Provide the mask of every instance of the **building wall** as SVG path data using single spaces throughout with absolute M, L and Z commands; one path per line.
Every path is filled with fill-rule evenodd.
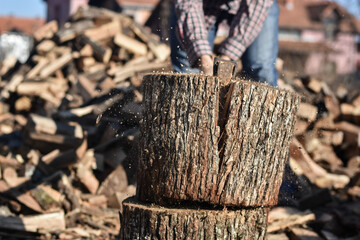
M 320 42 L 324 41 L 325 38 L 324 33 L 323 31 L 315 30 L 303 30 L 301 33 L 301 40 L 307 42 Z
M 356 39 L 354 35 L 350 33 L 339 33 L 337 36 L 336 41 L 332 42 L 328 42 L 329 46 L 336 51 L 336 52 L 329 55 L 329 60 L 336 63 L 336 72 L 339 74 L 346 74 L 355 72 L 357 68 L 357 57 L 358 59 L 357 48 Z

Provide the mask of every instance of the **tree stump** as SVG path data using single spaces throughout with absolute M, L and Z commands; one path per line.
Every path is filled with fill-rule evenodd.
M 138 203 L 135 199 L 129 199 L 123 201 L 123 213 L 121 219 L 121 226 L 120 239 L 202 239 L 264 239 L 266 234 L 268 208 L 259 208 L 230 211 L 226 210 L 207 210 L 194 208 L 180 209 L 168 208 L 152 205 L 146 205 Z
M 183 201 L 204 202 L 215 205 L 244 207 L 271 206 L 276 204 L 283 173 L 285 163 L 287 159 L 296 113 L 299 103 L 299 98 L 296 94 L 264 84 L 238 80 L 232 82 L 227 86 L 221 86 L 219 78 L 210 76 L 182 74 L 162 74 L 144 76 L 144 119 L 141 127 L 140 158 L 138 169 L 138 182 L 137 197 L 142 201 L 160 204 L 171 204 Z M 221 97 L 226 90 L 226 101 Z

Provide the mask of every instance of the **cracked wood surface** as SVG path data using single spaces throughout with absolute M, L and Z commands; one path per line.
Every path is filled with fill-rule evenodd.
M 239 80 L 231 82 L 230 103 L 226 113 L 219 112 L 219 102 L 224 102 L 218 96 L 223 96 L 218 78 L 209 76 L 180 74 L 157 74 L 144 76 L 144 117 L 141 129 L 141 153 L 138 170 L 138 185 L 137 196 L 142 201 L 163 204 L 185 201 L 203 202 L 217 205 L 230 206 L 270 206 L 276 204 L 280 185 L 282 181 L 283 169 L 288 156 L 296 112 L 299 104 L 299 97 L 295 94 L 263 84 Z M 224 126 L 218 126 L 220 116 L 227 116 Z

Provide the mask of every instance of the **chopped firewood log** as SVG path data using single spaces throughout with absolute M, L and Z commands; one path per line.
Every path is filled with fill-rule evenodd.
M 325 95 L 324 100 L 325 105 L 330 117 L 333 119 L 336 119 L 340 114 L 340 105 L 337 99 L 337 98 L 330 96 L 326 96 Z
M 348 162 L 347 165 L 348 168 L 355 169 L 360 168 L 360 156 L 356 156 L 352 157 Z
M 42 209 L 43 209 L 47 212 L 60 211 L 61 201 L 63 198 L 61 194 L 57 192 L 56 194 L 54 190 L 48 187 L 42 186 L 41 188 L 40 186 L 30 190 L 31 194 L 36 201 L 38 202 Z
M 309 211 L 302 212 L 298 210 L 289 208 L 284 208 L 280 207 L 275 210 L 272 210 L 269 215 L 269 223 L 267 231 L 269 233 L 275 232 L 292 226 L 301 225 L 308 222 L 315 220 L 315 214 L 314 214 Z M 279 218 L 276 217 L 279 213 L 283 216 Z
M 49 59 L 45 58 L 40 58 L 35 67 L 34 67 L 26 74 L 26 78 L 30 79 L 35 77 L 41 72 L 43 68 L 49 64 Z
M 17 100 L 16 99 L 15 106 L 15 110 L 18 112 L 25 111 L 29 112 L 30 111 L 32 107 L 32 103 L 30 98 L 26 96 L 24 96 L 22 97 Z
M 333 118 L 328 116 L 329 117 L 325 117 L 318 119 L 315 123 L 314 128 L 316 129 L 320 129 L 335 130 L 335 126 Z
M 342 85 L 339 85 L 341 86 L 337 86 L 339 87 L 337 88 L 335 93 L 338 98 L 340 99 L 344 99 L 347 94 L 348 94 L 348 90 Z
M 88 190 L 90 193 L 95 194 L 97 191 L 99 186 L 99 182 L 97 178 L 94 175 L 91 169 L 89 169 L 80 164 L 79 164 L 77 168 L 77 176 L 84 185 Z
M 338 130 L 343 131 L 344 133 L 345 138 L 344 141 L 349 143 L 353 143 L 359 147 L 360 147 L 360 127 L 355 125 L 348 122 L 343 121 L 335 124 L 335 128 Z
M 317 93 L 321 92 L 323 86 L 322 82 L 321 82 L 318 80 L 314 78 L 309 78 L 306 82 L 305 84 L 307 88 L 308 88 L 314 92 Z
M 351 105 L 353 104 L 346 103 L 342 103 L 340 106 L 341 118 L 342 120 L 347 121 L 352 121 L 353 119 L 353 115 L 355 110 L 355 106 Z
M 9 187 L 14 188 L 15 188 L 25 183 L 31 179 L 24 177 L 18 177 L 17 173 L 14 168 L 8 167 L 3 170 L 3 176 L 2 176 L 5 181 L 8 185 Z
M 27 207 L 37 212 L 43 212 L 43 210 L 36 200 L 31 196 L 30 192 L 23 192 L 17 191 L 17 190 L 10 187 L 5 181 L 1 180 L 0 181 L 0 193 L 6 195 L 10 196 L 14 198 L 18 201 L 23 204 Z
M 24 80 L 24 76 L 20 74 L 15 74 L 11 79 L 9 83 L 2 89 L 1 94 L 1 98 L 9 98 L 10 96 L 10 92 L 15 92 L 17 86 Z
M 328 145 L 320 144 L 320 145 L 316 147 L 316 148 L 312 153 L 312 158 L 315 162 L 324 161 L 330 164 L 331 165 L 338 166 L 342 166 L 343 163 L 341 159 L 337 156 L 332 147 Z
M 278 233 L 276 234 L 267 234 L 266 239 L 269 240 L 289 240 L 289 239 L 285 233 Z
M 309 120 L 307 121 L 311 122 L 315 121 L 317 117 L 318 111 L 317 107 L 307 103 L 300 103 L 299 109 L 297 113 L 297 116 L 304 119 Z
M 91 57 L 93 56 L 93 52 L 92 48 L 90 44 L 87 44 L 81 48 L 80 52 L 80 56 L 83 57 Z
M 103 182 L 99 188 L 97 193 L 100 194 L 107 196 L 109 198 L 115 193 L 125 191 L 128 185 L 128 183 L 126 173 L 122 165 L 119 165 Z
M 92 57 L 83 57 L 78 60 L 78 65 L 81 70 L 86 71 L 87 69 L 88 68 L 96 64 L 96 60 Z
M 136 190 L 135 186 L 131 185 L 129 185 L 125 191 L 121 192 L 115 192 L 109 199 L 108 197 L 109 201 L 108 206 L 112 208 L 115 208 L 120 209 L 121 213 L 122 211 L 122 202 L 126 199 L 130 197 L 135 196 L 136 192 Z
M 49 22 L 40 28 L 34 33 L 34 37 L 36 41 L 39 41 L 43 39 L 48 39 L 52 38 L 56 31 L 57 33 L 58 29 L 58 25 L 56 20 L 54 20 Z
M 15 56 L 11 55 L 7 57 L 2 61 L 0 71 L 0 76 L 3 76 L 8 73 L 8 71 L 14 67 L 17 62 L 17 58 Z
M 110 38 L 114 36 L 119 33 L 120 33 L 121 29 L 120 21 L 116 19 L 114 19 L 114 20 L 108 23 L 101 25 L 102 26 L 92 28 L 85 30 L 84 35 L 85 35 L 94 41 L 99 41 L 101 40 Z
M 71 40 L 75 39 L 75 38 L 77 35 L 94 26 L 94 25 L 93 21 L 89 20 L 84 20 L 73 23 L 68 23 L 64 25 L 65 26 L 55 33 L 55 36 L 58 42 L 61 43 Z
M 43 41 L 36 46 L 36 50 L 40 55 L 44 55 L 52 50 L 56 45 L 54 41 L 50 40 L 45 40 Z
M 85 102 L 87 102 L 92 99 L 99 95 L 99 91 L 96 90 L 96 83 L 91 82 L 85 75 L 79 75 L 78 78 L 77 87 L 78 85 L 78 90 L 80 94 L 83 98 Z
M 292 228 L 291 226 L 289 236 L 290 236 L 290 240 L 301 240 L 316 239 L 320 239 L 319 235 L 315 232 L 308 229 L 298 228 Z
M 102 195 L 94 195 L 90 194 L 84 198 L 84 193 L 82 197 L 82 198 L 87 201 L 90 205 L 91 206 L 96 207 L 105 206 L 103 207 L 107 206 L 108 198 L 106 196 Z
M 116 34 L 114 38 L 114 43 L 119 46 L 124 48 L 133 53 L 138 55 L 143 56 L 147 54 L 147 48 L 145 44 L 138 41 L 123 34 L 119 33 L 120 34 Z
M 77 39 L 78 42 L 80 46 L 85 47 L 83 46 L 89 45 L 91 46 L 93 53 L 93 57 L 94 55 L 95 59 L 101 62 L 108 63 L 111 57 L 112 53 L 112 52 L 111 48 L 107 47 L 104 46 L 98 43 L 91 40 L 91 39 L 84 35 L 80 35 Z
M 24 231 L 32 232 L 47 231 L 51 232 L 60 231 L 64 230 L 66 226 L 65 223 L 65 215 L 62 211 L 60 212 L 49 213 L 43 214 L 30 216 L 14 217 L 6 217 L 0 216 L 0 223 L 1 227 L 9 230 Z
M 344 175 L 340 175 L 336 174 L 326 173 L 325 175 L 316 179 L 315 182 L 316 185 L 321 188 L 331 188 L 340 189 L 345 187 L 350 182 L 350 178 L 348 176 Z
M 307 128 L 309 127 L 310 123 L 307 121 L 302 120 L 298 119 L 297 120 L 294 127 L 294 133 L 292 133 L 296 136 L 297 135 L 301 135 L 305 133 Z
M 299 141 L 294 138 L 290 146 L 290 157 L 296 161 L 301 168 L 303 173 L 310 181 L 314 183 L 315 182 L 317 178 L 325 176 L 327 174 L 326 170 L 321 167 L 313 161 Z
M 73 58 L 72 53 L 66 53 L 59 58 L 54 61 L 52 61 L 49 65 L 42 69 L 40 73 L 40 77 L 45 78 L 56 72 L 56 71 L 60 69 L 70 62 Z
M 358 96 L 351 102 L 353 106 L 358 107 L 356 106 L 360 106 L 360 95 Z

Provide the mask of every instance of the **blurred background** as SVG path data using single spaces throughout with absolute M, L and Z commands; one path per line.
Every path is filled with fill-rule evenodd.
M 280 49 L 279 56 L 283 64 L 283 68 L 299 75 L 311 75 L 332 80 L 338 76 L 353 78 L 357 77 L 360 64 L 360 24 L 359 20 L 360 12 L 360 1 L 354 0 L 319 1 L 315 0 L 279 0 L 280 7 L 279 32 Z M 161 36 L 164 41 L 167 37 L 170 0 L 119 0 L 115 1 L 79 0 L 15 0 L 11 1 L 2 1 L 0 11 L 0 61 L 12 54 L 17 57 L 21 62 L 25 62 L 29 54 L 33 41 L 31 37 L 34 32 L 48 21 L 57 20 L 60 25 L 65 23 L 69 16 L 75 12 L 79 6 L 87 4 L 104 7 L 133 17 L 136 22 L 150 26 L 153 32 Z
M 144 75 L 155 72 L 171 71 L 169 40 L 169 19 L 172 0 L 0 0 L 0 239 L 115 239 L 120 229 L 119 213 L 122 209 L 122 201 L 136 193 L 136 172 L 140 131 L 143 108 L 142 80 Z M 360 0 L 278 0 L 280 8 L 279 27 L 279 52 L 276 67 L 279 72 L 279 87 L 297 93 L 302 97 L 289 153 L 287 194 L 280 196 L 279 207 L 271 209 L 269 217 L 268 239 L 279 240 L 319 239 L 334 240 L 339 239 L 356 240 L 360 237 Z M 215 44 L 220 44 L 227 32 L 226 26 L 219 29 Z

